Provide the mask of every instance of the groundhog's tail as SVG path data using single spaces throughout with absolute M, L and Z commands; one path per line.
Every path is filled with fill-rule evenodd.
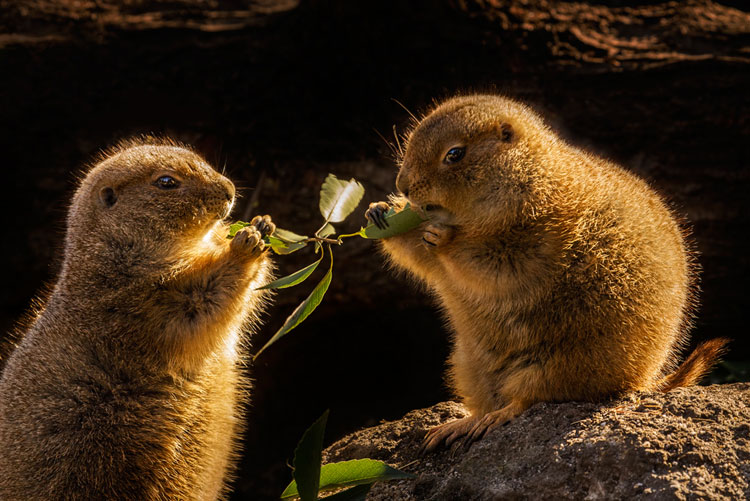
M 716 338 L 705 342 L 699 345 L 678 368 L 675 372 L 665 377 L 659 382 L 658 387 L 661 391 L 666 392 L 678 387 L 690 386 L 695 384 L 712 369 L 714 365 L 718 362 L 718 358 L 725 353 L 727 344 L 730 340 L 726 338 Z

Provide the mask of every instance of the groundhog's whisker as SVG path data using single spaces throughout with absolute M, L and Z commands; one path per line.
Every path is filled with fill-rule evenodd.
M 399 158 L 403 158 L 404 154 L 404 153 L 400 140 L 395 123 L 393 126 L 393 133 L 398 150 L 399 154 Z
M 373 128 L 373 130 L 381 139 L 384 142 L 391 152 L 394 160 L 397 160 L 399 157 L 399 153 L 394 144 L 393 143 L 388 141 L 377 129 Z

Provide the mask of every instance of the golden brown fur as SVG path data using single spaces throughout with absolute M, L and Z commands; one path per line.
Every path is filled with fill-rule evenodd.
M 237 457 L 237 436 L 242 418 L 239 400 L 246 389 L 239 367 L 243 350 L 241 333 L 256 321 L 264 299 L 254 288 L 267 279 L 271 267 L 260 234 L 274 230 L 269 217 L 255 218 L 254 225 L 227 241 L 224 221 L 234 201 L 234 186 L 192 151 L 173 143 L 151 140 L 127 143 L 107 153 L 82 179 L 69 211 L 62 270 L 51 294 L 11 354 L 0 379 L 0 500 L 83 499 L 214 499 L 224 497 Z M 157 181 L 167 175 L 178 181 L 180 186 L 164 189 Z
M 390 201 L 399 208 L 407 202 L 426 211 L 431 218 L 415 230 L 383 241 L 383 247 L 392 262 L 424 283 L 436 294 L 455 334 L 450 373 L 451 385 L 472 412 L 472 416 L 432 430 L 426 439 L 428 450 L 465 436 L 473 440 L 539 401 L 594 400 L 635 390 L 649 390 L 692 384 L 711 366 L 725 340 L 716 340 L 696 351 L 674 375 L 663 377 L 674 369 L 674 354 L 683 344 L 690 317 L 695 270 L 679 224 L 659 196 L 640 179 L 612 163 L 564 143 L 530 109 L 505 97 L 477 95 L 453 98 L 441 104 L 419 122 L 409 136 L 396 186 L 403 193 Z M 372 220 L 388 206 L 383 203 L 372 204 L 367 216 Z M 459 148 L 465 148 L 462 159 L 451 162 Z

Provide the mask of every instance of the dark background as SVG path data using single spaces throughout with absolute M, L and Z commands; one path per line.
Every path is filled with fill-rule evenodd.
M 358 229 L 367 202 L 382 199 L 393 187 L 397 170 L 383 137 L 407 130 L 410 116 L 394 99 L 420 114 L 436 99 L 467 91 L 501 92 L 525 100 L 544 113 L 563 136 L 646 177 L 691 222 L 702 271 L 701 306 L 691 342 L 723 335 L 735 338 L 726 362 L 712 376 L 714 381 L 746 380 L 750 346 L 746 332 L 750 171 L 750 15 L 744 1 L 618 1 L 582 2 L 447 0 L 402 2 L 381 0 L 237 1 L 182 0 L 164 1 L 0 1 L 0 168 L 3 175 L 2 275 L 0 329 L 8 333 L 43 284 L 53 281 L 59 263 L 66 207 L 81 169 L 103 148 L 138 133 L 165 134 L 195 146 L 214 166 L 225 168 L 242 192 L 233 218 L 268 212 L 281 227 L 308 234 L 319 226 L 318 190 L 327 172 L 361 180 L 367 191 L 358 213 L 338 228 L 344 233 Z M 336 250 L 333 283 L 321 307 L 298 329 L 264 353 L 250 370 L 256 382 L 248 417 L 244 456 L 235 489 L 235 499 L 275 499 L 291 477 L 287 465 L 300 434 L 327 408 L 331 409 L 326 444 L 354 430 L 448 398 L 442 379 L 449 338 L 437 310 L 423 292 L 386 270 L 372 243 L 352 239 Z M 313 282 L 278 294 L 252 344 L 264 343 L 311 288 Z M 309 251 L 275 259 L 282 275 L 313 261 Z

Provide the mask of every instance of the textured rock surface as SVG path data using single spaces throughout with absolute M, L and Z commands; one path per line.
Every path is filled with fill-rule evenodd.
M 462 405 L 450 401 L 409 413 L 403 419 L 360 431 L 345 438 L 326 449 L 326 462 L 366 457 L 380 459 L 418 475 L 417 479 L 376 485 L 367 500 L 623 499 L 747 499 L 750 494 L 750 383 L 678 389 L 668 394 L 640 394 L 603 404 L 581 403 L 541 404 L 534 406 L 508 425 L 489 434 L 468 449 L 445 450 L 421 457 L 416 453 L 425 430 L 434 425 L 465 415 Z

